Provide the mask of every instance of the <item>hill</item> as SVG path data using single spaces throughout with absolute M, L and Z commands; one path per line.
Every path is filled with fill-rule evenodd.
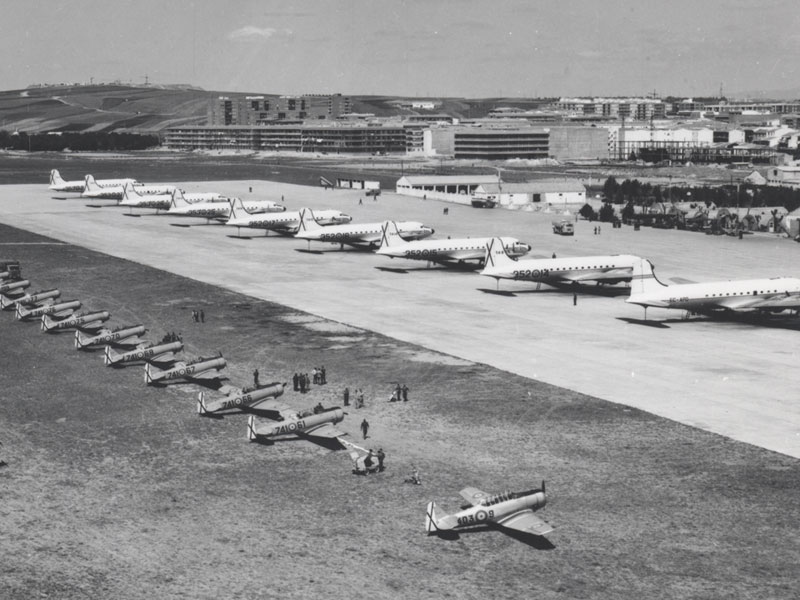
M 126 129 L 134 129 L 140 132 L 155 132 L 171 126 L 191 124 L 203 124 L 206 119 L 209 98 L 217 97 L 218 93 L 188 87 L 124 86 L 111 85 L 79 86 L 75 85 L 33 88 L 0 92 L 0 129 L 11 131 L 41 132 L 46 131 L 108 131 Z

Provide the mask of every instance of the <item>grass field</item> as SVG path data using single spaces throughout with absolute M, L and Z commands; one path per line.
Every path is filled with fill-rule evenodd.
M 141 367 L 107 369 L 99 352 L 77 353 L 70 334 L 43 335 L 35 323 L 18 323 L 9 312 L 0 313 L 0 335 L 6 350 L 0 360 L 0 439 L 8 466 L 0 471 L 3 546 L 0 598 L 121 598 L 326 597 L 337 598 L 480 598 L 506 596 L 553 598 L 796 598 L 800 552 L 799 461 L 637 411 L 286 308 L 0 225 L 0 255 L 20 260 L 34 288 L 60 287 L 63 299 L 80 298 L 86 309 L 111 311 L 114 325 L 143 323 L 154 340 L 171 330 L 183 334 L 187 357 L 223 352 L 231 385 L 249 385 L 256 367 L 263 381 L 289 381 L 293 372 L 325 364 L 329 383 L 303 396 L 289 391 L 283 399 L 296 408 L 337 404 L 344 386 L 364 389 L 368 406 L 350 413 L 340 426 L 359 444 L 358 424 L 364 417 L 371 423 L 369 446 L 386 450 L 388 471 L 370 478 L 351 475 L 348 455 L 299 440 L 265 446 L 246 442 L 245 415 L 204 420 L 194 410 L 197 385 L 146 388 Z M 424 536 L 424 504 L 433 498 L 450 511 L 460 505 L 458 490 L 469 484 L 491 491 L 528 489 L 547 479 L 549 505 L 541 514 L 557 528 L 547 539 L 514 538 L 495 531 L 463 533 L 453 541 Z M 386 400 L 396 381 L 410 385 L 410 403 L 389 404 Z M 423 486 L 403 485 L 413 463 L 421 469 Z M 207 323 L 192 324 L 190 310 L 203 308 Z

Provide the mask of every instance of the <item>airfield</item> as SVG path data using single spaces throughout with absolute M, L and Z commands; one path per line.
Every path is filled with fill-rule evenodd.
M 59 287 L 91 310 L 108 309 L 116 323 L 145 323 L 155 339 L 171 329 L 183 333 L 189 357 L 223 351 L 232 385 L 248 385 L 257 366 L 264 381 L 290 379 L 292 372 L 324 363 L 330 383 L 304 396 L 288 391 L 284 400 L 296 407 L 338 404 L 344 386 L 365 388 L 367 408 L 352 411 L 341 425 L 356 443 L 387 449 L 388 471 L 371 479 L 352 476 L 347 455 L 300 441 L 264 446 L 246 442 L 243 415 L 206 420 L 193 413 L 197 385 L 145 388 L 141 368 L 107 369 L 97 353 L 76 353 L 70 335 L 42 335 L 36 323 L 17 324 L 10 313 L 0 314 L 4 353 L 0 430 L 9 467 L 1 471 L 6 542 L 0 589 L 5 597 L 263 597 L 480 598 L 501 596 L 573 597 L 794 598 L 798 579 L 798 410 L 791 378 L 798 353 L 796 320 L 770 322 L 683 320 L 679 313 L 648 310 L 652 323 L 641 323 L 642 308 L 624 304 L 624 294 L 582 293 L 573 307 L 572 292 L 502 282 L 498 295 L 490 278 L 334 247 L 274 236 L 235 240 L 236 231 L 197 220 L 155 216 L 128 217 L 110 201 L 54 200 L 43 184 L 0 187 L 0 221 L 19 229 L 0 228 L 0 253 L 18 258 L 33 287 Z M 533 245 L 532 256 L 635 253 L 652 259 L 660 276 L 704 280 L 794 274 L 799 245 L 775 237 L 719 238 L 677 231 L 614 229 L 579 221 L 574 238 L 554 236 L 549 227 L 554 215 L 481 210 L 426 201 L 386 194 L 358 205 L 359 193 L 258 181 L 182 184 L 188 192 L 209 189 L 284 201 L 288 207 L 339 208 L 361 221 L 416 219 L 437 228 L 436 237 L 512 235 Z M 495 491 L 536 487 L 546 478 L 549 504 L 541 515 L 557 528 L 545 541 L 482 531 L 444 540 L 422 533 L 425 502 L 434 499 L 449 511 L 459 507 L 458 490 L 469 484 Z M 397 380 L 412 388 L 408 405 L 385 402 Z M 412 464 L 421 468 L 423 486 L 403 485 Z M 364 417 L 372 424 L 370 441 L 361 442 L 357 424 Z M 189 312 L 204 307 L 207 323 L 191 324 Z
M 249 240 L 235 239 L 236 229 L 204 224 L 203 220 L 157 216 L 125 217 L 112 201 L 54 200 L 44 186 L 6 186 L 0 205 L 2 222 L 228 289 L 475 362 L 640 409 L 794 457 L 800 457 L 800 409 L 794 372 L 800 351 L 800 319 L 783 319 L 760 323 L 738 320 L 684 319 L 683 312 L 649 309 L 647 323 L 642 308 L 624 303 L 625 290 L 586 290 L 572 307 L 572 291 L 504 281 L 497 290 L 494 280 L 469 272 L 426 267 L 425 262 L 390 259 L 329 244 L 308 243 L 257 231 L 241 231 Z M 352 215 L 354 221 L 417 220 L 436 228 L 436 238 L 512 235 L 534 246 L 530 256 L 573 256 L 627 253 L 650 258 L 664 283 L 674 277 L 698 281 L 797 275 L 800 246 L 777 236 L 714 237 L 684 231 L 602 227 L 600 235 L 593 235 L 593 223 L 578 221 L 574 238 L 552 235 L 550 223 L 558 214 L 484 210 L 450 204 L 448 216 L 442 213 L 446 204 L 384 193 L 376 202 L 353 190 L 334 190 L 261 181 L 229 181 L 199 184 L 181 183 L 187 191 L 216 189 L 245 198 L 284 199 L 288 208 L 336 208 Z

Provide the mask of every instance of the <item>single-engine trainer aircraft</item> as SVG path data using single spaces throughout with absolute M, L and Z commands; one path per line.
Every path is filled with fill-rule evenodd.
M 164 366 L 172 366 L 177 360 L 174 353 L 182 350 L 184 344 L 180 341 L 176 341 L 157 345 L 142 346 L 130 351 L 122 353 L 118 353 L 109 346 L 106 346 L 104 352 L 104 364 L 108 366 L 125 366 L 131 363 L 146 362 Z
M 226 391 L 225 398 L 206 400 L 204 391 L 199 391 L 197 409 L 199 415 L 206 415 L 228 410 L 267 410 L 275 412 L 280 412 L 288 408 L 271 400 L 283 394 L 285 383 L 274 382 L 261 387 L 244 389 L 232 388 Z
M 16 305 L 15 312 L 15 318 L 18 320 L 28 320 L 42 317 L 44 315 L 50 315 L 61 318 L 71 315 L 76 310 L 81 307 L 81 302 L 77 300 L 71 300 L 58 303 L 44 305 L 32 308 L 27 308 L 19 304 Z
M 657 279 L 652 263 L 645 259 L 639 259 L 634 265 L 630 296 L 626 302 L 643 306 L 645 310 L 650 307 L 681 309 L 700 314 L 749 311 L 756 312 L 779 312 L 789 309 L 800 309 L 800 279 L 785 277 L 666 285 Z
M 401 236 L 395 221 L 383 222 L 381 244 L 376 253 L 385 256 L 428 261 L 448 265 L 455 265 L 462 264 L 466 261 L 475 261 L 480 265 L 485 259 L 487 245 L 493 240 L 485 237 L 435 240 L 405 241 Z M 531 246 L 511 237 L 499 238 L 507 254 L 513 257 L 522 256 L 531 250 Z
M 91 336 L 86 335 L 77 329 L 75 335 L 75 345 L 76 349 L 84 349 L 94 346 L 102 345 L 125 346 L 136 346 L 142 344 L 143 340 L 139 336 L 146 332 L 144 325 L 135 325 L 137 326 L 123 327 L 112 330 L 105 328 L 102 329 Z
M 517 281 L 528 281 L 552 285 L 579 284 L 592 282 L 598 284 L 614 284 L 631 280 L 634 263 L 640 260 L 638 256 L 626 255 L 604 255 L 562 258 L 550 258 L 515 260 L 507 255 L 500 238 L 493 238 L 485 250 L 485 265 L 480 274 L 495 278 L 499 284 L 499 279 L 509 279 Z
M 47 314 L 43 314 L 41 320 L 41 330 L 44 332 L 56 332 L 74 328 L 91 331 L 96 331 L 101 327 L 102 323 L 110 318 L 110 313 L 106 311 L 99 311 L 80 315 L 73 315 L 61 320 L 56 320 Z
M 85 179 L 69 181 L 64 180 L 61 176 L 58 170 L 54 169 L 50 171 L 50 182 L 49 189 L 53 191 L 62 192 L 83 192 L 85 185 Z
M 288 435 L 305 437 L 322 440 L 333 440 L 347 434 L 336 429 L 334 425 L 343 420 L 345 414 L 340 407 L 323 409 L 315 414 L 314 411 L 305 411 L 299 414 L 291 409 L 280 413 L 284 420 L 258 424 L 252 414 L 248 420 L 248 440 L 271 441 Z
M 154 367 L 149 361 L 145 366 L 145 382 L 149 385 L 163 385 L 177 380 L 210 382 L 221 378 L 220 370 L 226 367 L 226 360 L 221 356 L 209 359 L 200 358 L 188 363 L 180 361 L 176 362 L 173 366 L 165 370 Z
M 6 280 L 0 281 L 0 294 L 13 298 L 17 298 L 24 295 L 24 289 L 30 286 L 30 281 L 25 279 L 21 280 L 14 280 L 16 281 Z
M 459 512 L 451 514 L 438 514 L 435 501 L 427 504 L 425 524 L 427 533 L 436 534 L 464 527 L 479 525 L 491 525 L 539 536 L 543 536 L 553 531 L 553 527 L 533 513 L 546 505 L 545 484 L 543 480 L 541 488 L 518 493 L 508 492 L 491 495 L 470 486 L 460 491 L 460 495 L 470 504 Z
M 14 298 L 9 297 L 4 294 L 0 294 L 0 309 L 7 310 L 15 309 L 17 305 L 32 307 L 40 306 L 47 303 L 51 303 L 53 299 L 60 297 L 61 292 L 57 289 L 38 291 Z

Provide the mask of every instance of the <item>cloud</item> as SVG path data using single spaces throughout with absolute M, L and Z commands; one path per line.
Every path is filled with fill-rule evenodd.
M 291 35 L 292 31 L 287 29 L 280 30 L 268 27 L 262 28 L 251 26 L 245 26 L 229 33 L 227 39 L 238 41 L 262 41 L 270 38 L 276 35 Z

